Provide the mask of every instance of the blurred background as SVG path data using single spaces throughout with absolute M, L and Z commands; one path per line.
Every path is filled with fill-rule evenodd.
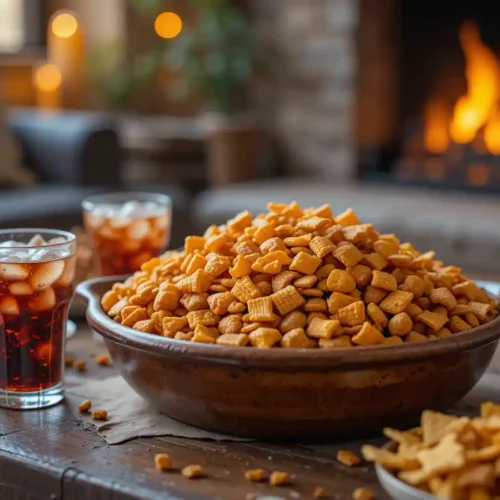
M 170 194 L 174 202 L 173 246 L 180 245 L 185 235 L 226 220 L 239 210 L 264 211 L 267 201 L 297 201 L 305 206 L 330 203 L 337 212 L 351 205 L 364 221 L 373 222 L 379 231 L 396 232 L 422 250 L 435 249 L 437 256 L 478 275 L 492 278 L 500 274 L 498 221 L 500 217 L 500 32 L 495 24 L 500 17 L 500 3 L 491 1 L 325 0 L 0 0 L 0 227 L 25 226 L 70 227 L 81 222 L 80 200 L 91 192 L 124 189 L 152 190 Z

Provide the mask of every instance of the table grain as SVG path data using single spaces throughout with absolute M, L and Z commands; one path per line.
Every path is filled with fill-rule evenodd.
M 390 500 L 378 484 L 373 467 L 367 464 L 349 468 L 341 464 L 335 458 L 338 449 L 350 449 L 358 453 L 363 440 L 334 443 L 242 442 L 218 442 L 169 437 L 141 438 L 118 445 L 109 446 L 92 430 L 85 430 L 81 422 L 73 416 L 65 403 L 47 409 L 30 411 L 0 410 L 0 500 L 64 500 L 213 499 L 245 500 L 267 496 L 289 499 L 312 499 L 315 487 L 322 486 L 328 494 L 327 499 L 350 500 L 355 488 L 362 486 L 372 489 L 378 500 Z M 114 368 L 98 366 L 92 358 L 105 352 L 104 344 L 95 342 L 87 325 L 79 325 L 79 331 L 68 343 L 67 352 L 77 359 L 87 361 L 87 372 L 77 375 L 72 368 L 68 370 L 68 381 L 76 377 L 105 379 L 116 372 Z M 294 481 L 290 486 L 272 487 L 265 483 L 251 483 L 244 478 L 245 470 L 253 468 L 286 471 L 292 475 Z M 169 453 L 178 470 L 161 473 L 154 468 L 154 455 L 161 452 Z M 207 472 L 207 478 L 189 480 L 180 474 L 180 468 L 189 464 L 201 464 Z M 380 444 L 383 438 L 374 438 L 370 442 Z

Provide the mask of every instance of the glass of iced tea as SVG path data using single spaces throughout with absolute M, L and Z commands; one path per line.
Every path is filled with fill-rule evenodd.
M 151 193 L 123 192 L 97 195 L 84 199 L 82 203 L 85 227 L 95 249 L 101 275 L 120 275 L 132 273 L 139 269 L 143 263 L 160 254 L 170 242 L 171 216 L 171 198 L 167 195 Z
M 75 269 L 75 236 L 70 232 L 40 229 L 9 229 L 0 231 L 0 406 L 18 409 L 35 409 L 55 404 L 63 400 L 63 374 L 66 326 L 69 308 L 73 295 L 73 280 Z

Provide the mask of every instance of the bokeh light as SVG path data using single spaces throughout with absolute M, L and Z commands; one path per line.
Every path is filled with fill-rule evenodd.
M 68 12 L 62 12 L 57 14 L 52 18 L 51 25 L 51 29 L 53 33 L 57 36 L 61 38 L 68 38 L 75 34 L 78 27 L 78 23 L 76 17 L 72 14 Z
M 52 92 L 56 90 L 60 87 L 62 79 L 60 71 L 58 67 L 52 64 L 45 64 L 37 68 L 34 79 L 36 87 L 45 92 Z
M 154 23 L 154 27 L 156 34 L 162 38 L 169 39 L 175 38 L 182 30 L 182 21 L 179 15 L 173 12 L 163 12 L 157 16 Z

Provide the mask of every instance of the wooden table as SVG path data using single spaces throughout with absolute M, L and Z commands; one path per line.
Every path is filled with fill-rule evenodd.
M 319 485 L 323 486 L 328 494 L 328 499 L 347 500 L 352 498 L 352 491 L 359 486 L 368 487 L 374 491 L 378 500 L 385 500 L 389 498 L 378 485 L 373 468 L 368 465 L 346 467 L 335 460 L 338 448 L 351 449 L 358 453 L 362 441 L 337 444 L 306 444 L 255 442 L 242 443 L 206 441 L 167 437 L 138 439 L 119 445 L 108 446 L 95 432 L 84 430 L 82 424 L 72 416 L 67 406 L 62 404 L 45 410 L 33 411 L 0 410 L 0 499 L 11 500 L 67 499 L 71 500 L 162 499 L 229 499 L 242 500 L 270 496 L 287 499 L 311 499 L 314 488 Z M 68 342 L 68 353 L 78 358 L 87 360 L 88 370 L 82 377 L 103 377 L 116 373 L 112 367 L 98 367 L 90 357 L 90 353 L 104 353 L 104 345 L 93 341 L 88 327 L 80 326 L 79 333 Z M 159 473 L 154 466 L 154 455 L 160 452 L 168 452 L 176 465 L 201 464 L 208 472 L 208 478 L 189 480 L 177 472 Z M 294 477 L 293 485 L 284 487 L 272 487 L 267 484 L 250 483 L 244 477 L 244 471 L 252 468 L 287 471 Z

